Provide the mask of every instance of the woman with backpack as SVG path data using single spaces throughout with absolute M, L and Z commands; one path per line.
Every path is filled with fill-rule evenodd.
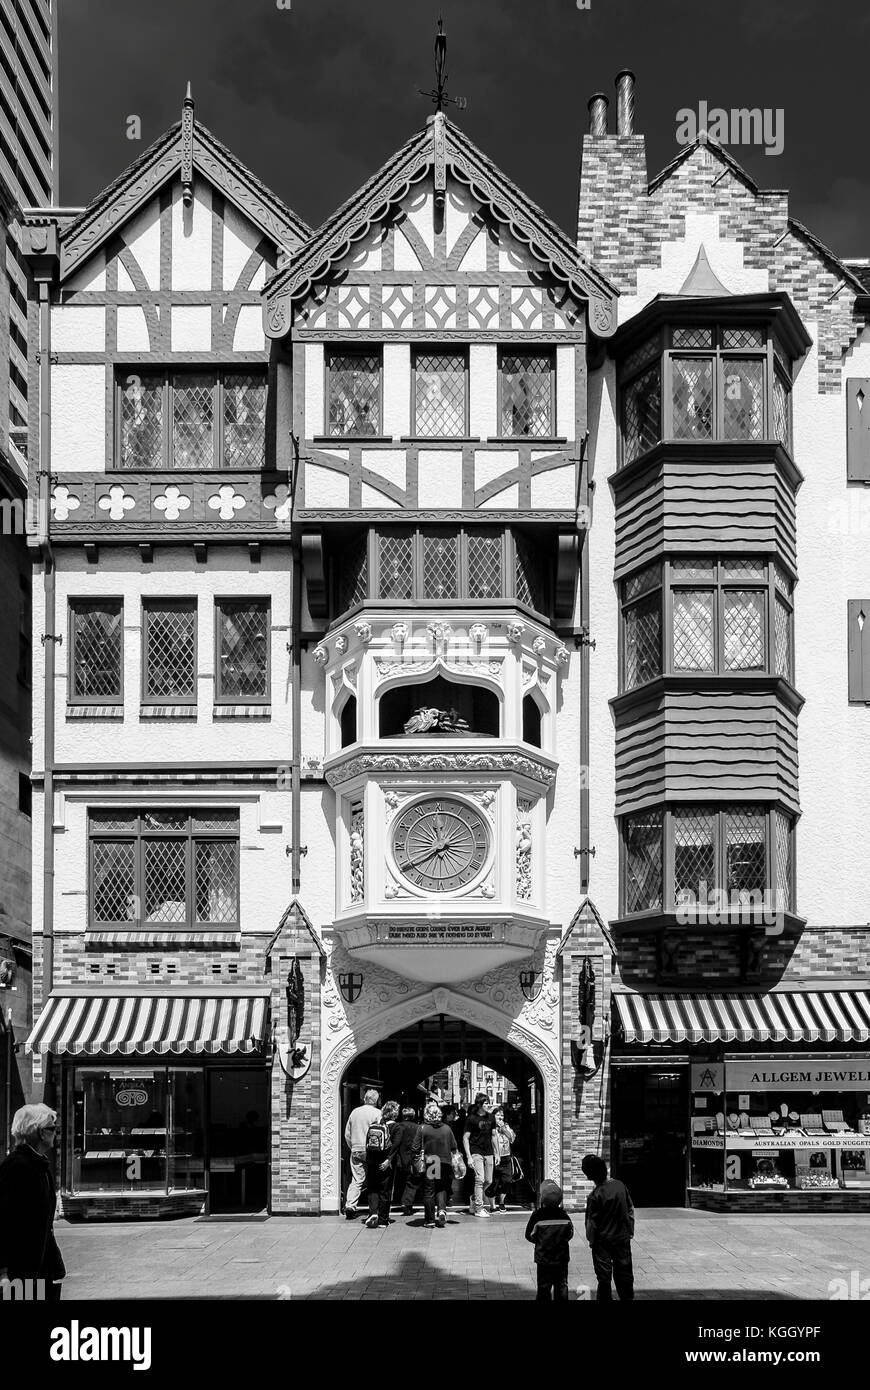
M 395 1122 L 399 1112 L 398 1103 L 390 1101 L 384 1105 L 380 1118 L 370 1124 L 366 1136 L 366 1175 L 370 1213 L 364 1224 L 368 1228 L 372 1229 L 389 1224 L 390 1199 L 393 1181 L 393 1160 L 401 1136 L 397 1134 L 395 1144 L 392 1136 L 397 1127 Z
M 423 1173 L 424 1227 L 445 1227 L 446 1221 L 447 1196 L 451 1189 L 454 1175 L 453 1157 L 458 1151 L 455 1137 L 450 1126 L 443 1121 L 441 1108 L 437 1103 L 431 1102 L 425 1106 L 422 1137 L 424 1168 Z
M 515 1180 L 514 1171 L 517 1161 L 512 1156 L 512 1146 L 515 1141 L 515 1133 L 506 1122 L 503 1107 L 497 1106 L 493 1113 L 494 1126 L 492 1134 L 494 1169 L 491 1193 L 495 1206 L 495 1210 L 505 1211 L 507 1191 L 513 1186 Z

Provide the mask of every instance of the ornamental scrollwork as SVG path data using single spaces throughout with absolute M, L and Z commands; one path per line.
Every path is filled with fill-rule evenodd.
M 524 799 L 518 799 L 517 806 L 516 847 L 516 894 L 518 899 L 529 900 L 532 895 L 532 873 L 531 864 L 532 854 L 531 801 Z
M 363 901 L 365 893 L 365 861 L 364 844 L 365 824 L 363 803 L 354 803 L 351 810 L 350 841 L 350 889 L 351 903 Z
M 509 753 L 446 753 L 442 754 L 414 753 L 409 751 L 399 754 L 373 753 L 354 757 L 331 768 L 326 775 L 329 786 L 336 786 L 357 776 L 369 773 L 418 772 L 454 772 L 515 773 L 549 787 L 556 778 L 555 769 L 524 755 Z

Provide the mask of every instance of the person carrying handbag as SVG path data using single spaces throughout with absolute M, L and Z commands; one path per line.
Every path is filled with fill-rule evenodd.
M 424 1177 L 424 1227 L 445 1227 L 447 1196 L 452 1185 L 453 1173 L 453 1156 L 457 1149 L 456 1141 L 451 1129 L 443 1120 L 441 1108 L 434 1101 L 425 1106 L 422 1130 Z
M 512 1156 L 512 1146 L 515 1141 L 515 1133 L 506 1123 L 503 1107 L 497 1107 L 493 1113 L 494 1126 L 492 1136 L 494 1169 L 491 1193 L 495 1206 L 495 1210 L 505 1211 L 507 1193 L 515 1181 L 515 1166 L 518 1162 Z

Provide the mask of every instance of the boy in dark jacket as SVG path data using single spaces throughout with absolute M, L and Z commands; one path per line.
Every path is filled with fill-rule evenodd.
M 635 1216 L 631 1197 L 623 1183 L 609 1177 L 606 1163 L 598 1155 L 588 1154 L 581 1161 L 581 1170 L 596 1185 L 586 1200 L 586 1234 L 590 1245 L 594 1269 L 598 1284 L 597 1301 L 612 1301 L 611 1279 L 615 1282 L 617 1293 L 621 1301 L 634 1300 L 631 1240 L 634 1235 Z
M 563 1193 L 555 1182 L 547 1180 L 541 1184 L 539 1199 L 541 1204 L 532 1214 L 526 1227 L 525 1238 L 534 1244 L 537 1276 L 537 1301 L 568 1301 L 568 1267 L 570 1258 L 569 1243 L 574 1234 L 573 1224 L 562 1206 Z

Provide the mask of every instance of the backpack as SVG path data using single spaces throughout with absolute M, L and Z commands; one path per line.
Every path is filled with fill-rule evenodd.
M 367 1152 L 385 1152 L 390 1146 L 388 1129 L 384 1122 L 379 1120 L 371 1124 L 367 1130 L 365 1145 Z

